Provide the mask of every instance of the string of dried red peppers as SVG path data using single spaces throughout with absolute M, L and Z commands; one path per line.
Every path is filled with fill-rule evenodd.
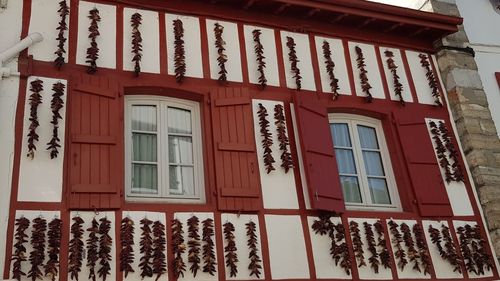
M 376 242 L 374 236 L 374 234 L 371 223 L 365 222 L 363 224 L 364 227 L 368 250 L 371 254 L 371 255 L 368 259 L 368 263 L 369 261 L 370 265 L 376 274 L 380 273 L 379 272 L 379 268 L 380 264 L 379 257 L 376 246 Z
M 392 242 L 395 247 L 396 251 L 394 251 L 395 258 L 398 260 L 398 267 L 403 271 L 405 267 L 408 263 L 408 261 L 406 258 L 406 254 L 401 244 L 404 242 L 403 238 L 398 228 L 398 224 L 392 220 L 388 221 L 389 228 L 393 237 Z
M 97 38 L 101 35 L 98 28 L 98 24 L 101 20 L 98 9 L 95 8 L 91 10 L 90 9 L 88 17 L 90 20 L 90 25 L 88 29 L 89 33 L 88 37 L 90 40 L 90 46 L 87 50 L 86 63 L 90 63 L 89 64 L 88 68 L 86 73 L 93 74 L 97 71 L 97 60 L 99 57 L 99 50 L 97 42 Z
M 25 245 L 28 241 L 28 236 L 25 231 L 30 227 L 30 222 L 26 217 L 22 217 L 15 220 L 15 225 L 16 227 L 14 236 L 15 242 L 13 246 L 14 248 L 14 252 L 12 256 L 11 261 L 13 261 L 12 272 L 12 278 L 16 280 L 20 281 L 22 277 L 26 275 L 26 273 L 22 271 L 22 263 L 27 261 L 26 249 Z
M 78 276 L 82 266 L 84 246 L 83 237 L 84 230 L 83 230 L 82 226 L 84 222 L 79 216 L 72 218 L 73 222 L 70 229 L 71 237 L 72 237 L 69 243 L 69 252 L 68 271 L 72 280 L 75 279 L 78 281 Z
M 453 162 L 454 163 L 450 166 L 453 171 L 451 179 L 455 181 L 464 181 L 464 176 L 462 172 L 461 166 L 458 159 L 458 153 L 454 145 L 451 140 L 451 138 L 448 130 L 444 122 L 443 121 L 439 121 L 439 129 L 444 142 L 444 146 L 446 147 L 449 156 Z
M 399 75 L 397 73 L 398 66 L 396 64 L 393 58 L 394 58 L 394 54 L 391 50 L 386 50 L 384 53 L 387 59 L 386 60 L 387 66 L 391 73 L 392 74 L 393 86 L 395 94 L 399 99 L 400 102 L 404 107 L 405 103 L 404 99 L 402 95 L 403 89 L 403 85 L 401 84 Z
M 155 221 L 152 228 L 153 230 L 153 265 L 152 263 L 153 270 L 153 274 L 157 274 L 156 275 L 155 281 L 159 280 L 159 278 L 167 272 L 167 267 L 165 251 L 166 249 L 166 242 L 165 225 L 159 221 Z
M 132 61 L 134 64 L 134 72 L 136 77 L 138 77 L 140 73 L 141 69 L 140 64 L 142 57 L 142 41 L 143 41 L 141 33 L 139 29 L 139 28 L 142 23 L 142 15 L 138 13 L 134 13 L 131 17 L 131 21 L 130 19 L 132 30 L 132 41 L 131 39 L 133 58 L 132 56 Z
M 184 35 L 184 30 L 183 23 L 180 19 L 176 19 L 173 21 L 174 41 L 174 69 L 176 81 L 177 83 L 181 84 L 185 78 L 186 68 L 184 40 L 183 41 Z
M 238 259 L 237 254 L 237 250 L 234 233 L 235 229 L 234 225 L 229 221 L 223 224 L 223 228 L 224 238 L 227 244 L 224 248 L 226 263 L 226 267 L 230 268 L 230 277 L 236 277 L 238 272 L 237 267 Z
M 151 226 L 153 222 L 146 218 L 144 218 L 140 221 L 141 227 L 140 251 L 142 255 L 140 259 L 139 267 L 141 268 L 141 275 L 140 273 L 141 278 L 152 277 L 153 275 L 152 263 L 153 245 L 152 247 L 153 242 Z
M 215 249 L 215 244 L 213 240 L 214 236 L 214 221 L 210 218 L 206 218 L 202 223 L 203 227 L 202 228 L 202 240 L 204 243 L 202 250 L 203 261 L 204 261 L 203 271 L 213 276 L 216 271 L 216 264 Z
M 217 59 L 219 70 L 218 74 L 219 74 L 218 80 L 220 84 L 226 84 L 227 80 L 227 76 L 226 63 L 228 61 L 227 56 L 225 53 L 225 47 L 226 43 L 223 39 L 222 37 L 224 29 L 224 27 L 218 23 L 215 23 L 214 26 L 215 42 L 215 46 L 217 50 L 217 55 L 218 53 Z
M 256 112 L 259 118 L 260 132 L 262 137 L 262 141 L 261 141 L 263 149 L 263 159 L 267 174 L 276 169 L 272 166 L 275 161 L 272 155 L 272 148 L 271 148 L 273 144 L 272 135 L 269 130 L 269 126 L 270 122 L 267 119 L 268 114 L 266 108 L 260 103 L 258 104 L 259 110 Z
M 39 136 L 36 132 L 37 127 L 39 127 L 38 112 L 38 107 L 42 102 L 42 98 L 41 93 L 43 90 L 43 80 L 37 79 L 30 83 L 31 87 L 30 90 L 32 93 L 29 98 L 30 110 L 30 119 L 29 117 L 30 125 L 28 131 L 28 151 L 27 156 L 33 160 L 36 148 L 35 141 L 39 141 Z
M 61 97 L 64 96 L 65 86 L 62 82 L 58 82 L 53 85 L 52 89 L 54 93 L 53 92 L 51 103 L 52 119 L 50 123 L 53 125 L 53 131 L 51 140 L 46 144 L 48 145 L 47 150 L 49 150 L 51 159 L 57 158 L 59 151 L 57 150 L 61 147 L 60 142 L 58 130 L 59 126 L 59 119 L 63 120 L 62 119 L 62 115 L 58 112 L 63 108 L 64 102 Z
M 133 244 L 134 246 L 134 221 L 128 217 L 124 217 L 121 222 L 120 233 L 120 242 L 121 246 L 120 255 L 120 271 L 124 273 L 126 279 L 129 273 L 135 272 L 132 266 L 134 259 Z
M 457 233 L 459 237 L 460 248 L 465 261 L 465 265 L 468 271 L 473 273 L 477 275 L 485 275 L 485 267 L 489 272 L 493 267 L 493 261 L 491 256 L 487 254 L 485 246 L 486 242 L 481 236 L 479 226 L 472 227 L 471 225 L 467 224 L 465 226 L 461 226 L 457 228 Z
M 101 267 L 98 271 L 98 275 L 104 281 L 106 281 L 107 276 L 111 274 L 111 267 L 110 263 L 111 259 L 111 249 L 113 240 L 109 233 L 111 229 L 111 221 L 106 217 L 104 217 L 99 220 L 100 221 L 99 228 L 99 236 L 100 234 L 99 243 L 99 259 L 100 257 L 99 263 Z
M 34 281 L 38 279 L 43 279 L 42 267 L 45 257 L 45 240 L 46 236 L 45 234 L 47 227 L 47 223 L 45 219 L 41 217 L 38 217 L 33 220 L 33 229 L 31 235 L 31 245 L 33 249 L 30 253 L 29 260 L 31 264 L 31 268 L 26 276 Z
M 198 271 L 201 267 L 200 265 L 201 259 L 200 260 L 201 245 L 199 231 L 199 220 L 197 216 L 193 216 L 187 220 L 188 232 L 188 240 L 187 244 L 188 248 L 188 262 L 191 263 L 190 270 L 195 278 Z
M 418 223 L 413 226 L 413 232 L 415 236 L 415 243 L 422 263 L 423 271 L 424 275 L 429 274 L 431 274 L 432 264 L 432 262 L 428 251 L 425 242 L 425 235 L 423 230 L 421 226 Z
M 439 161 L 440 167 L 444 169 L 445 174 L 445 178 L 448 183 L 452 181 L 453 179 L 453 175 L 450 167 L 451 165 L 446 154 L 447 150 L 443 143 L 441 139 L 442 135 L 439 129 L 434 121 L 430 121 L 429 123 L 430 129 L 431 135 L 432 133 L 432 138 L 436 147 L 436 153 Z
M 363 243 L 361 239 L 359 227 L 358 223 L 354 221 L 350 221 L 349 225 L 349 229 L 352 237 L 353 250 L 356 260 L 357 258 L 358 267 L 366 266 L 366 263 L 364 257 Z
M 253 39 L 254 43 L 255 43 L 254 47 L 254 51 L 256 56 L 257 66 L 257 71 L 259 72 L 259 76 L 258 80 L 261 87 L 263 90 L 267 85 L 267 80 L 265 76 L 264 68 L 266 67 L 265 56 L 263 55 L 264 53 L 264 48 L 261 42 L 260 37 L 262 33 L 260 29 L 255 29 L 252 31 Z
M 415 243 L 412 236 L 410 227 L 405 223 L 401 223 L 400 227 L 402 234 L 403 232 L 402 238 L 408 250 L 407 255 L 409 259 L 410 263 L 414 264 L 412 269 L 421 272 L 419 261 L 420 256 L 418 252 L 415 247 Z
M 172 261 L 172 269 L 174 277 L 178 279 L 180 276 L 184 277 L 184 271 L 186 271 L 186 266 L 182 258 L 182 255 L 185 251 L 186 246 L 185 246 L 184 242 L 182 224 L 178 219 L 173 219 L 171 223 L 172 235 L 171 243 L 172 245 L 172 254 L 174 258 Z
M 258 250 L 257 246 L 258 242 L 257 237 L 257 233 L 256 224 L 252 221 L 250 221 L 244 225 L 246 225 L 246 234 L 248 239 L 247 241 L 247 245 L 250 251 L 249 254 L 250 264 L 249 262 L 248 268 L 250 271 L 250 276 L 255 276 L 256 278 L 260 278 L 261 271 L 262 267 L 261 264 L 262 260 L 258 254 Z
M 91 223 L 91 227 L 87 229 L 89 236 L 87 240 L 87 266 L 89 269 L 89 274 L 88 278 L 95 281 L 97 277 L 96 274 L 96 265 L 99 259 L 99 239 L 98 235 L 99 229 L 99 223 L 94 217 Z
M 364 68 L 366 67 L 365 60 L 362 50 L 359 46 L 355 46 L 355 50 L 357 57 L 356 59 L 357 63 L 357 67 L 359 71 L 359 79 L 360 77 L 362 91 L 366 94 L 365 100 L 370 103 L 373 101 L 373 97 L 370 91 L 372 87 L 369 82 L 368 76 L 367 75 L 368 71 Z
M 454 271 L 459 271 L 457 272 L 462 273 L 461 267 L 463 264 L 462 260 L 460 259 L 449 229 L 446 225 L 442 224 L 441 227 L 441 234 L 443 238 L 445 255 L 446 259 L 453 267 L 454 265 Z
M 377 246 L 381 249 L 379 254 L 381 263 L 384 267 L 385 269 L 390 268 L 392 264 L 390 255 L 388 249 L 387 242 L 385 238 L 384 229 L 381 221 L 379 219 L 378 221 L 373 224 L 375 225 L 373 225 L 378 236 L 377 241 Z
M 56 56 L 57 56 L 54 62 L 55 67 L 59 69 L 63 66 L 65 62 L 64 55 L 66 52 L 65 47 L 65 43 L 68 39 L 64 36 L 68 28 L 66 19 L 69 14 L 69 8 L 66 0 L 59 1 L 59 8 L 58 12 L 60 17 L 59 25 L 56 29 L 58 32 L 58 36 L 56 37 L 57 45 L 57 49 L 55 52 Z
M 419 54 L 420 61 L 421 65 L 425 70 L 426 72 L 426 76 L 428 83 L 429 87 L 430 87 L 432 92 L 431 93 L 434 99 L 434 103 L 438 106 L 442 106 L 442 103 L 441 103 L 437 79 L 431 67 L 428 56 L 425 54 Z
M 286 131 L 286 127 L 283 104 L 276 104 L 274 108 L 274 112 L 275 124 L 277 128 L 277 135 L 279 143 L 279 148 L 282 153 L 280 157 L 281 159 L 281 166 L 285 171 L 285 173 L 289 173 L 287 172 L 294 167 L 292 156 L 288 148 L 290 144 L 288 136 Z
M 59 256 L 61 244 L 62 230 L 62 220 L 58 218 L 54 218 L 48 225 L 48 231 L 47 235 L 48 241 L 48 260 L 44 268 L 45 276 L 49 276 L 50 280 L 55 281 L 58 275 L 59 269 Z
M 490 271 L 493 269 L 494 265 L 493 257 L 487 252 L 487 244 L 486 240 L 482 237 L 479 224 L 471 229 L 470 236 L 472 240 L 472 247 L 476 253 L 475 258 L 476 256 L 476 263 L 478 266 L 479 272 L 480 274 L 484 273 L 484 267 L 486 267 L 486 270 Z M 466 231 L 468 227 L 466 224 Z
M 339 81 L 335 76 L 334 72 L 335 64 L 333 61 L 331 48 L 329 42 L 325 40 L 326 41 L 323 41 L 322 47 L 323 55 L 325 60 L 326 70 L 330 80 L 329 84 L 332 92 L 333 99 L 336 100 L 339 96 L 339 88 L 338 81 Z
M 302 81 L 302 77 L 300 74 L 300 70 L 298 66 L 298 62 L 300 62 L 298 59 L 297 53 L 295 48 L 296 44 L 293 38 L 288 36 L 285 38 L 287 39 L 286 46 L 287 46 L 289 51 L 288 54 L 291 70 L 293 76 L 292 76 L 295 80 L 296 85 L 296 89 L 299 90 L 301 89 Z

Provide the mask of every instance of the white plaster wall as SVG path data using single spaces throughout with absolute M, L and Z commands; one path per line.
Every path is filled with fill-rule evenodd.
M 208 41 L 210 64 L 210 72 L 211 78 L 217 80 L 219 76 L 219 67 L 217 61 L 218 54 L 215 45 L 214 23 L 218 23 L 224 27 L 222 38 L 226 43 L 225 48 L 225 53 L 227 56 L 226 68 L 227 72 L 227 81 L 242 82 L 242 68 L 240 54 L 240 47 L 238 33 L 238 28 L 236 23 L 206 19 L 206 29 Z
M 316 36 L 315 38 L 316 48 L 318 63 L 320 71 L 321 79 L 322 91 L 326 93 L 331 93 L 330 80 L 329 76 L 326 69 L 325 59 L 324 59 L 322 46 L 324 41 L 326 41 L 330 44 L 331 54 L 332 59 L 335 64 L 334 73 L 335 76 L 338 80 L 339 92 L 340 94 L 351 95 L 352 93 L 350 86 L 348 73 L 347 70 L 345 53 L 343 43 L 341 39 L 328 38 Z
M 474 215 L 470 199 L 467 192 L 464 182 L 455 182 L 457 181 L 446 182 L 446 178 L 444 169 L 440 165 L 442 180 L 446 188 L 447 193 L 453 212 L 454 216 L 467 216 Z M 427 127 L 429 132 L 429 136 L 431 140 L 436 158 L 436 160 L 439 164 L 439 159 L 437 155 L 435 142 L 433 138 L 433 134 L 431 133 L 430 122 L 434 121 L 438 126 L 440 121 L 445 121 L 443 120 L 426 118 Z M 451 165 L 455 162 L 449 157 L 449 153 L 447 153 L 447 158 Z M 461 166 L 462 169 L 465 168 Z M 443 141 L 443 138 L 440 139 Z
M 55 52 L 57 49 L 58 41 L 56 41 L 58 33 L 57 27 L 59 26 L 60 16 L 58 12 L 60 0 L 33 0 L 31 8 L 31 15 L 29 33 L 37 32 L 41 33 L 44 39 L 43 41 L 33 45 L 28 49 L 28 53 L 32 55 L 35 60 L 48 61 L 54 61 L 56 57 Z M 68 42 L 70 41 L 66 39 L 65 46 L 66 53 L 62 55 L 67 63 Z M 70 27 L 70 18 L 69 14 L 66 18 L 66 22 L 69 28 Z M 65 30 L 65 38 L 68 38 L 69 29 Z M 67 1 L 67 5 L 70 6 L 70 1 Z
M 244 27 L 245 45 L 247 60 L 249 79 L 250 83 L 259 84 L 259 77 L 258 66 L 254 49 L 255 43 L 253 40 L 253 36 L 252 31 L 256 29 L 260 29 L 262 33 L 260 37 L 260 41 L 263 46 L 263 48 L 266 66 L 264 69 L 264 73 L 267 80 L 267 85 L 274 86 L 279 86 L 279 78 L 277 58 L 275 37 L 275 33 L 273 29 L 264 28 L 255 26 L 245 25 Z
M 116 267 L 116 259 L 120 257 L 116 256 L 117 251 L 116 249 L 119 244 L 119 230 L 115 230 L 115 213 L 111 211 L 109 212 L 101 212 L 97 213 L 91 212 L 82 212 L 74 211 L 70 213 L 70 221 L 66 232 L 62 233 L 69 233 L 69 239 L 73 239 L 70 230 L 70 229 L 73 222 L 72 218 L 78 216 L 83 219 L 82 229 L 85 230 L 82 239 L 84 241 L 84 245 L 85 253 L 83 263 L 81 270 L 79 274 L 79 280 L 91 280 L 86 277 L 89 276 L 89 269 L 86 265 L 87 240 L 89 236 L 89 232 L 87 231 L 92 225 L 92 221 L 94 217 L 100 225 L 100 219 L 106 217 L 111 223 L 111 228 L 108 235 L 112 238 L 111 254 L 110 267 L 110 275 L 107 276 L 106 280 L 116 280 L 116 274 L 120 271 Z M 96 267 L 96 274 L 100 267 L 100 266 L 97 262 Z
M 53 93 L 52 89 L 53 83 L 61 82 L 66 85 L 67 81 L 63 80 L 40 77 L 29 77 L 26 95 L 26 101 L 24 107 L 24 120 L 20 167 L 18 194 L 18 201 L 39 202 L 61 202 L 64 151 L 66 112 L 66 91 L 62 98 L 64 102 L 64 107 L 59 111 L 63 119 L 59 119 L 59 128 L 58 130 L 61 147 L 58 149 L 59 153 L 58 158 L 50 159 L 50 151 L 47 150 L 47 143 L 51 140 L 52 136 L 53 125 L 49 122 L 52 120 L 52 112 L 50 108 Z M 29 121 L 30 113 L 29 97 L 32 93 L 30 90 L 30 83 L 38 78 L 43 81 L 42 103 L 38 107 L 38 118 L 40 125 L 36 131 L 39 136 L 39 141 L 35 141 L 36 149 L 35 154 L 33 159 L 26 156 L 28 152 L 28 140 L 27 136 L 29 127 L 31 122 Z
M 364 253 L 365 261 L 367 265 L 363 267 L 358 267 L 359 275 L 361 279 L 374 279 L 383 280 L 392 279 L 392 273 L 390 268 L 385 268 L 381 265 L 379 265 L 379 272 L 377 275 L 372 268 L 368 260 L 371 255 L 370 251 L 368 249 L 366 234 L 364 226 L 364 221 L 372 225 L 372 229 L 374 233 L 374 237 L 376 244 L 379 237 L 373 225 L 379 220 L 375 219 L 355 218 L 350 218 L 349 221 L 354 221 L 358 223 L 360 232 L 361 239 L 363 244 L 362 246 Z M 381 250 L 381 246 L 376 246 L 378 254 Z M 388 245 L 390 243 L 389 239 L 385 239 Z M 358 262 L 356 258 L 352 259 L 357 263 Z M 409 268 L 405 270 L 412 270 Z M 352 232 L 351 237 L 352 239 Z
M 60 211 L 37 211 L 17 210 L 15 217 L 18 218 L 24 217 L 30 220 L 30 224 L 29 228 L 25 232 L 29 237 L 26 239 L 29 241 L 23 244 L 26 248 L 26 254 L 27 252 L 26 258 L 30 259 L 29 258 L 29 254 L 33 249 L 31 243 L 31 239 L 33 228 L 33 219 L 40 217 L 44 218 L 47 222 L 47 224 L 51 222 L 52 219 L 56 218 L 60 218 Z M 22 271 L 26 273 L 30 270 L 31 266 L 29 260 L 22 263 Z M 50 278 L 43 275 L 42 281 L 50 281 Z M 10 275 L 12 278 L 12 268 L 13 262 L 10 265 Z M 32 280 L 24 276 L 20 280 Z M 48 259 L 48 256 L 49 255 L 45 254 L 45 263 Z M 45 232 L 46 238 L 47 240 L 47 232 Z M 15 248 L 12 248 L 12 252 L 14 252 Z M 43 267 L 41 272 L 44 272 Z M 45 247 L 47 251 L 47 244 Z M 15 227 L 13 231 L 15 233 Z M 47 228 L 48 231 L 48 225 Z
M 420 63 L 419 52 L 410 51 L 406 51 L 407 58 L 410 70 L 415 87 L 418 100 L 418 103 L 425 104 L 435 105 L 434 98 L 432 95 L 432 90 L 429 86 L 426 76 L 426 71 L 424 67 L 422 67 Z
M 140 269 L 139 265 L 141 256 L 140 251 L 141 227 L 142 226 L 140 222 L 142 219 L 146 218 L 154 222 L 159 220 L 165 227 L 165 234 L 169 225 L 166 221 L 165 213 L 153 212 L 137 211 L 122 212 L 122 218 L 128 217 L 134 221 L 134 243 L 133 247 L 134 257 L 134 261 L 132 264 L 132 268 L 136 271 L 129 273 L 126 279 L 123 273 L 123 280 L 152 280 L 156 281 L 156 274 L 152 277 L 148 278 L 142 278 Z M 168 280 L 168 274 L 164 274 L 157 280 L 164 281 Z M 167 241 L 165 253 L 166 257 L 168 257 L 168 252 L 167 248 L 169 245 L 169 237 L 165 237 Z M 120 239 L 119 231 L 117 231 L 116 239 Z M 121 247 L 118 242 L 118 254 L 120 253 Z M 169 265 L 168 260 L 166 265 Z
M 296 89 L 296 84 L 295 80 L 291 71 L 291 64 L 289 60 L 289 49 L 286 44 L 287 42 L 287 37 L 292 37 L 296 45 L 295 47 L 296 53 L 298 60 L 297 66 L 300 70 L 300 74 L 302 78 L 301 83 L 302 81 L 301 88 L 304 90 L 316 91 L 316 87 L 314 77 L 314 72 L 312 64 L 311 52 L 310 48 L 309 35 L 307 34 L 296 33 L 281 31 L 281 38 L 284 66 L 285 66 L 286 82 L 288 88 L 292 89 Z
M 316 271 L 316 277 L 319 279 L 352 279 L 352 275 L 347 275 L 344 270 L 340 265 L 335 265 L 335 261 L 330 254 L 331 240 L 328 235 L 329 234 L 323 235 L 315 234 L 312 228 L 313 222 L 319 218 L 310 216 L 308 219 L 308 224 L 309 234 L 311 238 L 312 251 L 313 251 L 314 266 Z M 341 223 L 340 217 L 333 217 L 329 219 L 331 222 L 336 224 Z
M 429 225 L 441 231 L 441 227 L 444 223 L 445 226 L 450 227 L 446 221 L 427 221 L 423 220 L 422 223 L 428 247 L 429 252 L 432 260 L 435 273 L 437 278 L 463 278 L 463 275 L 455 271 L 453 271 L 454 267 L 448 262 L 440 256 L 438 249 L 434 243 L 433 245 L 429 232 Z M 459 248 L 457 245 L 457 249 L 459 252 Z
M 264 208 L 269 209 L 299 209 L 295 181 L 294 170 L 290 169 L 287 174 L 281 166 L 282 161 L 280 157 L 282 152 L 279 148 L 279 144 L 274 116 L 274 107 L 279 104 L 284 105 L 280 102 L 264 100 L 253 100 L 254 125 L 255 135 L 257 146 L 257 157 L 259 160 L 259 170 L 260 174 L 263 197 Z M 273 145 L 271 146 L 272 154 L 275 162 L 272 166 L 276 169 L 268 174 L 265 167 L 263 160 L 264 149 L 262 145 L 262 137 L 260 131 L 259 119 L 257 113 L 259 109 L 259 102 L 266 108 L 269 115 L 266 119 L 270 122 L 268 130 L 272 135 Z M 287 151 L 291 151 L 290 145 Z
M 0 32 L 1 36 L 0 45 L 0 52 L 2 52 L 19 41 L 20 40 L 22 25 L 22 19 L 23 1 L 17 0 L 10 0 L 7 5 L 7 9 L 0 9 Z
M 365 58 L 365 69 L 367 72 L 368 82 L 372 87 L 370 92 L 374 98 L 385 99 L 385 94 L 384 90 L 380 71 L 376 55 L 375 48 L 373 45 L 356 42 L 349 42 L 349 48 L 351 63 L 352 65 L 357 96 L 366 96 L 362 90 L 360 77 L 359 76 L 360 72 L 357 66 L 357 55 L 355 49 L 356 46 L 360 47 L 363 53 L 363 57 Z
M 111 68 L 116 68 L 116 6 L 112 5 L 99 4 L 90 2 L 81 1 L 79 2 L 78 31 L 78 39 L 76 63 L 78 64 L 87 65 L 86 60 L 86 52 L 90 45 L 90 40 L 88 37 L 88 28 L 90 25 L 90 19 L 88 19 L 89 11 L 95 8 L 98 8 L 101 20 L 98 24 L 100 35 L 96 40 L 99 50 L 99 57 L 96 63 L 98 67 Z
M 410 261 L 407 256 L 408 264 L 405 266 L 403 271 L 401 271 L 401 267 L 397 266 L 399 260 L 394 256 L 395 250 L 395 245 L 396 244 L 392 243 L 394 237 L 391 232 L 389 225 L 387 225 L 388 230 L 390 238 L 386 241 L 392 241 L 390 243 L 393 251 L 393 260 L 397 269 L 397 274 L 400 279 L 429 279 L 431 278 L 430 274 L 424 275 L 423 270 L 420 274 L 418 271 L 412 269 L 414 263 Z M 410 227 L 411 231 L 413 227 L 416 223 L 416 220 L 394 220 L 399 226 L 397 227 L 402 236 L 403 234 L 400 228 L 402 223 L 405 223 Z M 408 254 L 408 248 L 403 241 L 401 244 L 403 250 Z M 413 241 L 416 241 L 415 236 L 412 231 L 412 235 Z M 422 266 L 421 261 L 419 258 L 418 260 L 421 268 Z M 387 224 L 388 222 L 391 220 L 387 220 Z
M 403 62 L 400 50 L 401 49 L 382 47 L 380 47 L 380 53 L 382 60 L 385 74 L 390 94 L 391 100 L 399 101 L 399 97 L 395 94 L 393 78 L 393 74 L 387 65 L 387 58 L 384 52 L 387 50 L 392 51 L 394 55 L 393 59 L 398 67 L 397 69 L 397 73 L 399 77 L 399 81 L 402 85 L 403 88 L 402 95 L 405 102 L 412 102 L 413 100 L 410 89 L 406 71 Z
M 123 70 L 133 71 L 135 63 L 131 61 L 133 57 L 132 48 L 132 37 L 131 16 L 136 13 L 142 14 L 142 23 L 139 27 L 143 41 L 142 42 L 142 58 L 140 64 L 141 72 L 160 73 L 159 40 L 159 16 L 157 12 L 137 9 L 125 8 L 123 12 L 123 33 L 124 31 L 123 40 Z
M 243 214 L 239 215 L 235 214 L 221 214 L 221 223 L 231 222 L 235 228 L 234 234 L 237 251 L 236 251 L 239 262 L 237 264 L 238 273 L 236 277 L 230 277 L 230 269 L 225 265 L 225 278 L 228 280 L 255 280 L 264 279 L 264 270 L 265 270 L 263 262 L 261 262 L 262 269 L 261 270 L 261 274 L 258 279 L 255 275 L 250 277 L 250 271 L 247 266 L 250 262 L 249 255 L 250 251 L 247 244 L 248 238 L 246 234 L 246 223 L 252 221 L 256 224 L 256 228 L 258 245 L 257 244 L 258 254 L 262 259 L 261 240 L 259 224 L 259 220 L 257 215 L 247 215 Z M 223 248 L 227 246 L 227 242 L 224 238 L 223 229 L 223 225 L 220 231 L 220 234 L 224 242 Z
M 500 26 L 500 18 L 498 13 L 494 9 L 492 4 L 487 0 L 478 1 L 462 0 L 455 0 L 461 15 L 464 19 L 464 27 L 470 43 L 475 43 L 489 45 L 500 45 L 500 31 L 497 27 Z
M 214 219 L 213 213 L 175 213 L 173 218 L 176 218 L 182 222 L 184 234 L 183 235 L 186 247 L 187 247 L 188 237 L 188 229 L 187 220 L 193 216 L 197 216 L 199 220 L 199 234 L 202 238 L 202 221 L 208 218 Z M 217 266 L 216 267 L 217 272 L 215 272 L 213 276 L 200 270 L 198 272 L 195 278 L 189 269 L 190 265 L 188 261 L 188 250 L 187 248 L 182 257 L 186 265 L 186 269 L 187 269 L 184 273 L 184 277 L 180 277 L 179 280 L 192 280 L 211 281 L 218 280 L 218 276 L 219 274 Z M 213 236 L 214 246 L 214 253 L 217 258 L 217 245 L 216 236 L 220 234 L 215 226 L 214 222 L 214 229 L 215 235 Z M 226 262 L 225 261 L 217 260 L 217 264 Z M 202 260 L 201 266 L 203 266 L 203 262 Z M 203 241 L 202 244 L 203 247 Z
M 174 41 L 173 20 L 179 19 L 183 22 L 184 32 L 185 51 L 186 69 L 185 76 L 199 78 L 203 78 L 203 67 L 201 49 L 201 39 L 199 18 L 195 17 L 171 14 L 166 14 L 166 32 L 168 63 L 168 75 L 175 75 L 174 56 L 175 52 L 174 47 Z
M 306 251 L 301 219 L 298 215 L 283 216 L 277 215 L 266 215 L 265 218 L 269 249 L 269 254 L 272 279 L 280 280 L 283 279 L 291 279 L 310 278 L 309 271 L 309 266 Z

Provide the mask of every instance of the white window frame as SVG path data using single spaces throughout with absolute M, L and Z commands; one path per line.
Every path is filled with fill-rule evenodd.
M 148 95 L 127 95 L 125 98 L 125 177 L 126 201 L 152 202 L 185 203 L 205 203 L 204 172 L 202 144 L 201 119 L 199 102 L 169 97 Z M 157 109 L 157 162 L 158 188 L 159 194 L 132 194 L 132 125 L 131 118 L 133 105 L 155 105 Z M 168 107 L 174 107 L 191 111 L 192 142 L 193 148 L 194 192 L 194 196 L 169 194 L 169 167 L 168 136 L 168 130 L 167 111 Z
M 340 123 L 348 124 L 348 128 L 351 140 L 352 149 L 354 156 L 355 166 L 358 173 L 358 180 L 362 201 L 364 203 L 345 202 L 346 209 L 351 210 L 356 210 L 395 211 L 402 211 L 400 200 L 389 153 L 381 121 L 380 120 L 364 116 L 348 114 L 333 113 L 329 115 L 329 124 Z M 370 193 L 367 174 L 362 153 L 361 146 L 357 129 L 357 125 L 370 127 L 375 129 L 376 134 L 387 186 L 391 202 L 391 204 L 378 204 L 372 203 Z

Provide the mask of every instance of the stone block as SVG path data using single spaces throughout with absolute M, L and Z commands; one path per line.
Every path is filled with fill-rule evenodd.
M 456 68 L 450 71 L 447 75 L 446 83 L 446 87 L 448 90 L 457 87 L 466 88 L 483 89 L 482 82 L 478 73 L 477 70 L 473 70 Z

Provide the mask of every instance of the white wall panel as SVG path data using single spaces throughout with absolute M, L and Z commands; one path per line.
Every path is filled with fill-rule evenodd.
M 399 49 L 392 48 L 380 47 L 380 53 L 382 60 L 385 74 L 390 94 L 391 100 L 399 101 L 399 97 L 395 95 L 393 75 L 391 71 L 388 67 L 387 62 L 388 57 L 385 55 L 385 51 L 392 51 L 394 56 L 393 59 L 397 67 L 397 74 L 399 77 L 399 81 L 402 85 L 402 96 L 405 102 L 412 102 L 413 100 L 408 80 L 406 71 L 404 67 L 403 60 Z
M 16 0 L 12 0 L 7 2 L 7 9 L 0 9 L 0 33 L 2 36 L 0 42 L 0 52 L 2 52 L 16 43 L 20 40 L 22 25 L 22 19 L 23 5 L 24 1 Z
M 355 49 L 356 46 L 360 47 L 363 53 L 363 56 L 366 64 L 365 69 L 367 72 L 368 82 L 373 87 L 369 90 L 374 99 L 375 98 L 385 99 L 385 95 L 380 71 L 376 55 L 375 48 L 373 45 L 356 42 L 349 42 L 349 46 L 350 58 L 352 66 L 354 77 L 356 92 L 356 96 L 366 96 L 366 94 L 362 91 L 360 75 L 360 72 L 357 66 L 357 55 Z
M 256 29 L 261 30 L 260 41 L 263 46 L 264 53 L 266 66 L 264 69 L 264 73 L 267 80 L 267 85 L 274 86 L 280 86 L 277 57 L 275 35 L 275 33 L 273 29 L 264 28 L 255 26 L 246 25 L 244 26 L 245 46 L 247 59 L 249 79 L 250 83 L 259 84 L 259 77 L 258 66 L 254 49 L 255 45 L 252 32 Z
M 296 53 L 298 60 L 297 66 L 300 70 L 300 74 L 302 78 L 301 83 L 302 81 L 301 88 L 304 90 L 316 91 L 316 87 L 314 77 L 311 54 L 309 38 L 308 34 L 295 33 L 283 31 L 280 32 L 281 38 L 283 57 L 284 64 L 286 77 L 287 87 L 292 89 L 296 89 L 296 82 L 292 75 L 294 75 L 291 70 L 291 63 L 289 59 L 289 49 L 286 44 L 287 44 L 287 37 L 292 37 L 294 40 Z
M 323 53 L 323 42 L 325 41 L 329 43 L 331 52 L 332 52 L 331 57 L 335 64 L 334 71 L 335 78 L 338 78 L 339 94 L 351 95 L 352 93 L 346 64 L 346 60 L 344 48 L 342 40 L 340 39 L 329 38 L 316 36 L 315 38 L 316 48 L 318 63 L 320 71 L 321 79 L 322 91 L 326 93 L 331 93 L 330 80 L 329 76 L 326 69 L 325 59 Z
M 410 70 L 415 87 L 418 100 L 419 103 L 426 104 L 435 105 L 434 98 L 432 95 L 432 90 L 429 86 L 426 76 L 426 70 L 422 67 L 420 63 L 419 52 L 410 51 L 406 51 L 407 58 Z
M 240 54 L 240 47 L 238 33 L 238 28 L 236 23 L 206 19 L 206 29 L 208 41 L 210 64 L 210 70 L 211 78 L 217 80 L 219 76 L 220 69 L 217 62 L 217 49 L 215 46 L 215 40 L 214 27 L 215 23 L 218 23 L 224 27 L 222 38 L 226 43 L 225 48 L 225 53 L 227 56 L 226 68 L 227 72 L 227 81 L 242 82 L 242 70 Z

